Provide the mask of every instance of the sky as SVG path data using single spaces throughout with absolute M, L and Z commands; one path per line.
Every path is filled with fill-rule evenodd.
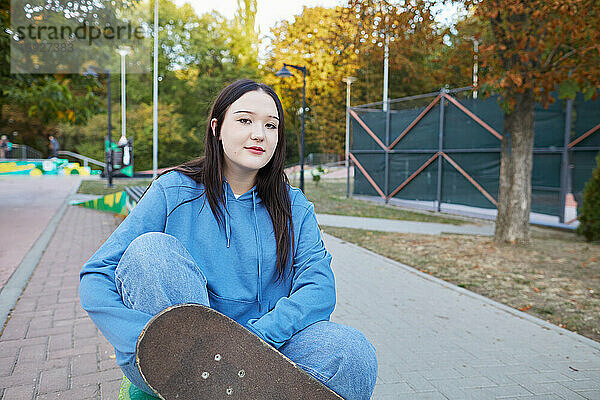
M 263 42 L 259 49 L 259 57 L 264 58 L 266 49 L 268 44 L 268 37 L 270 30 L 278 21 L 284 20 L 292 20 L 294 16 L 300 14 L 304 6 L 312 7 L 316 6 L 331 7 L 345 4 L 346 0 L 258 0 L 257 9 L 256 21 L 260 31 L 260 38 Z M 233 18 L 237 5 L 237 0 L 217 0 L 218 7 L 215 7 L 215 2 L 204 0 L 175 0 L 176 4 L 190 3 L 194 9 L 199 14 L 209 12 L 214 9 L 223 15 L 228 18 Z M 448 23 L 455 19 L 459 12 L 457 6 L 451 5 L 446 5 L 439 8 L 440 12 L 437 20 L 443 23 Z
M 271 28 L 277 22 L 284 19 L 290 20 L 293 16 L 301 13 L 303 6 L 307 6 L 312 7 L 317 6 L 332 7 L 345 3 L 344 1 L 336 0 L 258 0 L 256 21 L 262 35 L 268 34 Z M 215 7 L 215 3 L 211 1 L 201 0 L 177 0 L 176 3 L 179 4 L 186 2 L 190 3 L 196 12 L 200 14 L 214 9 L 228 18 L 233 18 L 237 5 L 237 0 L 218 0 L 218 7 Z

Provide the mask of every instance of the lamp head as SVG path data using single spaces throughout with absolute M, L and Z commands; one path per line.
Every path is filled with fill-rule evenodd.
M 119 48 L 115 49 L 116 52 L 122 56 L 125 56 L 131 53 L 132 52 L 130 47 L 126 46 L 120 46 Z
M 275 73 L 276 76 L 281 77 L 290 77 L 294 75 L 284 66 L 279 70 L 279 71 Z

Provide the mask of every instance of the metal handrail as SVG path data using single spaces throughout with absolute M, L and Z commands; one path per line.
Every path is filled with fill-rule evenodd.
M 430 97 L 436 96 L 440 94 L 440 90 L 436 92 L 434 92 L 416 95 L 393 99 L 389 99 L 389 103 L 391 104 L 399 102 L 414 100 Z M 382 105 L 384 101 L 380 101 L 376 102 L 357 105 L 350 107 L 356 109 L 360 109 L 365 108 L 369 109 L 370 106 Z M 453 89 L 448 89 L 445 93 L 457 93 L 470 90 L 474 88 L 471 86 L 462 87 Z M 377 111 L 381 111 L 381 109 L 377 109 Z
M 41 152 L 29 146 L 20 144 L 13 144 L 12 153 L 9 159 L 42 159 L 44 158 Z
M 84 165 L 84 167 L 88 167 L 88 163 L 94 164 L 103 168 L 106 168 L 106 164 L 105 163 L 86 156 L 80 155 L 80 154 L 69 151 L 63 150 L 59 150 L 57 153 L 60 155 L 66 155 L 83 161 Z

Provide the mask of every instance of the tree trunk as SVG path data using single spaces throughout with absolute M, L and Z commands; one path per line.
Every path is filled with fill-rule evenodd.
M 504 116 L 504 134 L 501 147 L 501 159 L 498 206 L 498 213 L 495 230 L 495 241 L 514 244 L 525 244 L 529 242 L 529 220 L 531 201 L 531 178 L 533 158 L 534 130 L 534 113 L 535 99 L 532 91 L 528 90 L 524 93 L 515 94 L 516 103 L 512 112 Z

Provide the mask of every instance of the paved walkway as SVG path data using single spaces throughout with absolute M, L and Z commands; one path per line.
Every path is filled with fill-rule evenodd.
M 379 376 L 373 399 L 600 399 L 600 344 L 498 303 L 333 237 L 325 235 L 326 245 L 334 256 L 333 268 L 335 273 L 338 301 L 333 317 L 334 321 L 351 325 L 363 331 L 376 347 L 379 361 Z
M 491 399 L 495 398 L 528 399 L 600 399 L 600 344 L 514 310 L 333 237 L 325 234 L 326 245 L 334 256 L 333 268 L 336 278 L 338 301 L 332 320 L 359 328 L 376 345 L 379 361 L 379 375 L 373 399 Z M 113 349 L 97 330 L 80 306 L 77 293 L 78 273 L 82 265 L 110 234 L 120 221 L 112 215 L 69 205 L 0 337 L 0 399 L 116 399 L 122 374 L 115 363 Z
M 107 399 L 116 400 L 122 374 L 115 361 L 113 348 L 100 334 L 79 303 L 78 292 L 78 274 L 83 264 L 113 231 L 118 221 L 113 215 L 70 205 L 11 315 L 0 338 L 0 388 L 3 392 L 2 400 L 25 399 Z
M 2 288 L 21 262 L 26 254 L 64 202 L 64 199 L 78 187 L 82 178 L 76 177 L 44 176 L 37 178 L 26 176 L 5 176 L 0 178 L 0 237 L 4 243 L 0 243 L 0 288 Z
M 494 225 L 486 223 L 478 225 L 472 224 L 457 225 L 412 221 L 396 220 L 376 218 L 371 218 L 347 216 L 324 214 L 317 214 L 318 225 L 381 231 L 407 233 L 438 235 L 444 233 L 493 236 L 494 232 Z

